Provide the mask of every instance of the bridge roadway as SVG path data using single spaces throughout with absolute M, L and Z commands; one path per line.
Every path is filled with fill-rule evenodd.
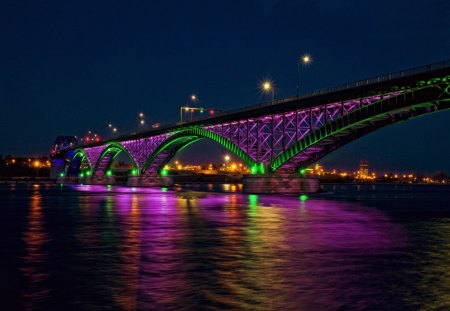
M 317 182 L 301 178 L 299 172 L 341 146 L 383 127 L 418 116 L 450 108 L 450 61 L 437 63 L 340 86 L 311 92 L 298 97 L 292 97 L 231 111 L 214 116 L 118 137 L 112 140 L 78 146 L 64 144 L 56 145 L 52 153 L 52 175 L 79 182 L 104 183 L 114 182 L 110 167 L 114 158 L 123 152 L 129 157 L 133 167 L 128 182 L 134 185 L 163 185 L 171 184 L 164 167 L 177 152 L 201 139 L 213 140 L 238 156 L 248 165 L 252 174 L 244 178 L 244 191 L 249 192 L 309 192 L 318 187 Z

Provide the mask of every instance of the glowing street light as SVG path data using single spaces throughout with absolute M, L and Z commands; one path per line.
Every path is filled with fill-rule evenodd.
M 301 63 L 305 65 L 307 65 L 312 62 L 311 56 L 310 56 L 307 54 L 305 54 L 297 59 L 297 97 L 299 97 L 299 77 L 300 65 Z
M 145 125 L 145 116 L 143 112 L 139 112 L 141 113 L 138 113 L 136 120 L 136 127 L 135 131 L 137 132 L 137 129 L 138 125 L 143 126 Z
M 273 101 L 274 97 L 274 86 L 272 81 L 268 80 L 264 80 L 263 82 L 262 80 L 260 87 L 263 93 L 270 94 L 271 94 L 271 101 Z
M 193 108 L 192 110 L 189 106 L 189 102 L 191 101 L 193 103 L 197 101 L 197 96 L 194 94 L 193 94 L 189 96 L 186 101 L 186 106 L 184 107 L 180 107 L 180 123 L 184 122 L 183 121 L 183 109 L 188 115 L 189 111 L 191 111 L 191 118 L 192 120 L 192 116 Z
M 108 127 L 114 135 L 115 134 L 118 132 L 118 128 L 111 123 L 110 124 L 109 122 Z

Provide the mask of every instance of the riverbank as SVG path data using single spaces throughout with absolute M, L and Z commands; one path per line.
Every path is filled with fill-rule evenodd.
M 0 177 L 0 184 L 5 184 L 24 183 L 55 183 L 55 180 L 48 177 Z

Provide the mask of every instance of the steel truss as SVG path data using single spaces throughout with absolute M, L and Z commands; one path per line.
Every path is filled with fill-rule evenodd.
M 106 144 L 101 146 L 83 148 L 90 166 L 99 175 L 106 171 L 117 154 L 124 151 L 129 155 L 139 172 L 151 174 L 157 172 L 181 149 L 187 145 L 202 138 L 212 139 L 246 159 L 247 164 L 265 168 L 271 171 L 280 169 L 295 170 L 300 166 L 310 164 L 340 144 L 338 135 L 330 130 L 331 126 L 335 127 L 347 117 L 357 118 L 359 111 L 364 111 L 364 116 L 369 118 L 377 112 L 371 110 L 373 106 L 383 110 L 384 104 L 402 101 L 407 97 L 416 101 L 414 95 L 419 93 L 422 88 L 432 88 L 437 90 L 440 99 L 449 97 L 448 86 L 450 79 L 444 83 L 440 80 L 433 85 L 426 83 L 422 86 L 418 87 L 405 88 L 395 91 L 380 93 L 364 97 L 352 98 L 305 108 L 296 107 L 280 113 L 274 113 L 210 125 L 181 128 L 158 135 Z M 179 141 L 161 149 L 173 135 L 181 136 Z M 370 126 L 370 122 L 361 119 L 359 126 Z M 344 127 L 339 135 L 348 136 L 348 131 Z M 319 134 L 325 131 L 333 133 L 326 137 Z M 297 150 L 297 146 L 307 146 L 307 149 Z M 263 173 L 264 169 L 258 169 L 253 172 Z M 181 139 L 186 132 L 186 140 Z

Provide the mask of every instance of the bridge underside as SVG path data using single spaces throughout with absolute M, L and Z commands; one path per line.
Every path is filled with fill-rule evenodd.
M 419 116 L 450 108 L 450 95 L 433 88 L 429 88 L 411 93 L 406 93 L 357 109 L 342 117 L 334 120 L 328 123 L 324 126 L 314 131 L 293 145 L 282 154 L 271 162 L 270 167 L 271 171 L 295 172 L 300 169 L 305 168 L 344 145 L 372 132 L 389 125 L 410 119 Z

